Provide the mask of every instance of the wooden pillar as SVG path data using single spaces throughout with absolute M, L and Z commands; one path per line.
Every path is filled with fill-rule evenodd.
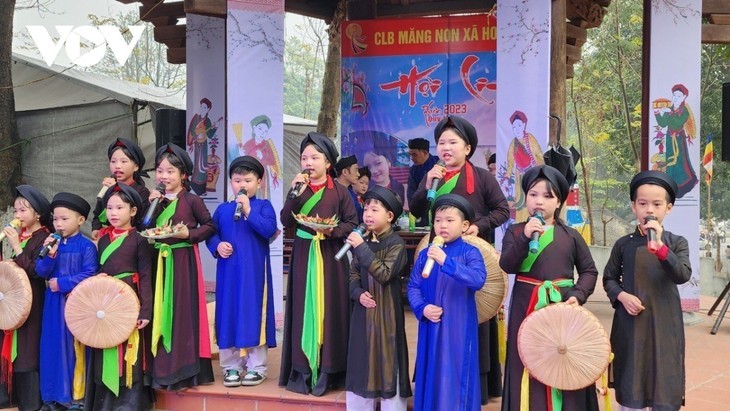
M 377 19 L 377 0 L 358 0 L 356 1 L 348 1 L 346 5 L 346 20 L 354 20 Z
M 560 117 L 563 123 L 561 130 L 561 135 L 557 137 L 557 123 L 554 119 L 550 121 L 550 144 L 555 143 L 559 137 L 561 142 L 565 144 L 566 97 L 566 64 L 567 60 L 566 41 L 566 0 L 552 0 L 551 31 L 551 61 L 550 90 L 550 114 Z

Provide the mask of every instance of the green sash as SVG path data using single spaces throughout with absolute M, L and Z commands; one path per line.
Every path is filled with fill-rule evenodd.
M 119 346 L 113 347 L 102 349 L 102 381 L 105 386 L 117 396 L 119 393 Z M 113 276 L 114 278 L 121 279 L 126 278 L 135 274 L 134 272 L 125 272 Z M 105 251 L 110 249 L 114 243 L 126 236 L 126 232 L 125 234 L 117 238 Z M 102 254 L 102 261 L 106 260 L 111 252 Z M 114 249 L 118 248 L 121 243 L 120 240 Z M 103 266 L 103 261 L 99 264 Z M 103 255 L 106 254 L 106 259 Z
M 461 173 L 460 172 L 454 175 L 440 187 L 439 188 L 436 192 L 436 198 L 437 198 L 443 195 L 451 193 L 451 192 L 454 188 L 458 180 Z
M 520 272 L 529 272 L 532 266 L 545 247 L 552 243 L 554 239 L 554 226 L 546 228 L 544 232 L 540 236 L 538 241 L 539 245 L 537 253 L 528 253 L 528 255 L 522 263 L 519 269 Z
M 170 220 L 174 214 L 176 210 L 177 203 L 179 202 L 177 198 L 171 202 L 159 215 L 156 220 L 156 226 L 159 227 L 165 226 Z
M 456 174 L 442 185 L 439 188 L 436 192 L 436 199 L 441 196 L 447 194 L 451 193 L 455 187 L 461 173 L 460 172 Z M 429 221 L 429 225 L 433 225 L 432 217 L 433 218 L 431 211 L 428 214 Z M 434 204 L 429 203 L 429 208 Z
M 322 188 L 316 192 L 313 196 L 309 198 L 301 208 L 300 213 L 308 215 L 314 207 L 321 199 L 326 188 Z
M 296 235 L 300 238 L 311 240 L 307 264 L 301 348 L 308 360 L 312 374 L 311 383 L 312 388 L 316 385 L 318 378 L 320 354 L 321 347 L 323 343 L 324 325 L 324 265 L 320 242 L 325 237 L 320 233 L 311 234 L 298 228 Z M 299 213 L 308 214 L 321 199 L 326 188 L 322 188 L 306 201 Z
M 124 233 L 118 237 L 107 246 L 101 254 L 100 259 L 99 266 L 104 265 L 112 253 L 116 251 L 122 244 L 127 237 L 129 233 Z
M 156 357 L 158 343 L 161 338 L 165 349 L 168 354 L 171 350 L 173 315 L 174 265 L 174 261 L 173 250 L 193 246 L 188 242 L 182 242 L 170 245 L 165 243 L 156 242 L 154 246 L 159 250 L 158 256 L 157 271 L 155 282 L 155 288 L 153 308 L 152 343 L 152 353 Z
M 13 330 L 12 333 L 11 358 L 9 361 L 14 362 L 17 357 L 18 352 L 17 351 L 17 334 L 16 330 Z M 25 248 L 30 238 L 28 238 L 20 242 L 20 246 L 23 250 Z M 15 256 L 14 252 L 13 251 L 11 258 L 14 258 Z

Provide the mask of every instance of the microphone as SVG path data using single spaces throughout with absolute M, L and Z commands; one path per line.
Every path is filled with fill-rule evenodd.
M 436 192 L 441 182 L 441 179 L 437 178 L 433 178 L 431 184 L 431 188 L 428 190 L 427 195 L 427 201 L 432 202 L 435 200 L 436 196 Z M 445 163 L 443 160 L 439 160 L 436 165 L 438 166 L 445 167 Z
M 659 247 L 657 241 L 656 234 L 656 230 L 649 228 L 647 231 L 647 248 L 650 253 L 654 254 L 658 251 Z M 656 217 L 650 215 L 645 217 L 644 224 L 650 221 L 657 221 Z
M 153 216 L 158 204 L 161 197 L 158 197 L 153 200 L 147 212 L 142 221 L 142 225 L 147 228 L 151 222 Z M 155 189 L 163 195 L 165 194 L 165 185 L 161 182 Z
M 532 254 L 537 254 L 539 247 L 539 238 L 541 233 L 538 231 L 536 231 L 531 234 L 529 245 L 529 252 Z M 538 219 L 544 225 L 545 223 L 542 211 L 537 210 L 534 214 L 532 218 Z
M 12 227 L 17 230 L 21 225 L 21 221 L 18 219 L 14 219 L 8 223 L 6 227 Z M 0 242 L 2 241 L 6 238 L 6 234 L 5 233 L 0 231 Z
M 287 196 L 288 199 L 293 199 L 297 197 L 302 188 L 306 183 L 302 182 L 297 182 L 294 187 L 291 188 Z M 302 170 L 301 174 L 303 174 L 307 176 L 307 177 L 311 174 L 311 170 L 307 169 L 303 170 Z
M 431 272 L 433 268 L 435 262 L 433 258 L 428 258 L 423 269 L 422 274 L 422 278 L 429 278 Z M 444 244 L 444 240 L 442 236 L 435 236 L 433 240 L 432 245 L 442 248 Z
M 110 187 L 104 186 L 103 185 L 97 195 L 98 200 L 99 199 L 103 199 L 104 195 L 105 195 L 109 188 Z M 113 178 L 116 180 L 115 176 L 111 174 L 111 178 Z
M 337 253 L 335 256 L 335 260 L 340 261 L 351 247 L 351 245 L 347 243 L 345 243 Z M 367 230 L 367 226 L 363 223 L 356 227 L 353 231 L 361 236 L 365 235 L 364 234 Z
M 239 220 L 242 214 L 242 205 L 241 203 L 237 203 L 237 204 L 234 215 L 234 220 L 237 221 Z M 238 193 L 236 197 L 237 198 L 238 196 L 247 195 L 247 191 L 245 188 L 241 188 Z
M 39 254 L 37 258 L 40 259 L 45 258 L 53 247 L 63 238 L 63 234 L 62 230 L 58 230 L 60 231 L 52 234 L 53 240 L 42 249 Z

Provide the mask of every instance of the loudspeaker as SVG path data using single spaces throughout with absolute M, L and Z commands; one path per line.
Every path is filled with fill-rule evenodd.
M 155 111 L 154 128 L 156 139 L 156 150 L 168 143 L 173 143 L 184 149 L 186 148 L 186 110 L 170 109 L 164 108 Z
M 730 161 L 730 83 L 723 83 L 722 86 L 722 151 L 721 149 L 722 157 L 722 161 Z

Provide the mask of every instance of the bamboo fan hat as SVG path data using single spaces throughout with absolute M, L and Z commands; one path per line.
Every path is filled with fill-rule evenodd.
M 0 262 L 0 329 L 5 330 L 14 330 L 21 327 L 25 322 L 29 316 L 32 304 L 32 289 L 26 272 L 15 263 L 11 261 Z
M 140 304 L 137 296 L 132 288 L 122 280 L 104 275 L 97 275 L 84 280 L 75 287 L 68 297 L 65 308 L 65 319 L 70 332 L 84 345 L 100 349 L 113 347 L 127 340 L 132 333 L 136 326 L 140 310 Z
M 597 318 L 585 308 L 564 303 L 556 303 L 535 311 L 528 315 L 521 325 L 518 332 L 518 351 L 525 368 L 533 378 L 548 386 L 564 390 L 575 390 L 587 387 L 595 383 L 608 366 L 610 354 L 610 342 L 607 334 Z
M 479 324 L 486 322 L 497 314 L 506 297 L 508 288 L 508 280 L 507 276 L 499 266 L 499 258 L 496 251 L 489 243 L 477 236 L 470 235 L 461 237 L 464 241 L 478 249 L 482 255 L 487 273 L 484 285 L 475 293 L 475 297 Z M 420 241 L 415 252 L 416 257 L 424 249 L 429 245 L 429 236 L 425 235 Z

